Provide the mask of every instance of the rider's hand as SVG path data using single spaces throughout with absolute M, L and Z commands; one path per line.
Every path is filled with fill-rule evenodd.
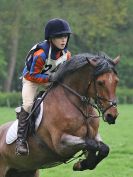
M 50 73 L 49 76 L 49 82 L 54 82 L 54 73 Z

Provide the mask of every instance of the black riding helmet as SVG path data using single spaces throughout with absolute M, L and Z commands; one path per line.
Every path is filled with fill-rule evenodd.
M 54 18 L 56 19 L 53 19 L 49 21 L 48 22 L 45 27 L 45 40 L 48 40 L 50 38 L 62 35 L 64 34 L 70 36 L 71 32 L 72 34 L 71 29 L 68 23 L 68 22 L 62 19 Z

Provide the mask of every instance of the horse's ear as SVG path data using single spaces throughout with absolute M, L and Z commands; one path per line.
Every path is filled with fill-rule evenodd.
M 97 60 L 94 58 L 86 58 L 89 64 L 90 64 L 94 67 L 98 66 L 97 65 Z
M 113 62 L 115 65 L 119 63 L 120 59 L 120 55 L 118 56 L 114 59 L 113 58 Z

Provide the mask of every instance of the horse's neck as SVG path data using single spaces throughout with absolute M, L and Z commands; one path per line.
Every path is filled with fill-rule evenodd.
M 69 86 L 76 91 L 81 94 L 84 94 L 87 89 L 89 83 L 91 79 L 90 75 L 91 71 L 90 71 L 88 66 L 84 67 L 83 67 L 77 71 L 76 71 L 70 75 L 69 76 L 65 81 L 65 84 Z

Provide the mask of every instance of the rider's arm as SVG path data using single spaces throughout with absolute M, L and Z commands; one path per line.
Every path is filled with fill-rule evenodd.
M 40 49 L 34 53 L 33 58 L 33 62 L 32 62 L 30 70 L 25 76 L 26 79 L 36 83 L 47 83 L 48 81 L 49 76 L 47 74 L 41 73 L 45 64 L 46 60 L 46 55 L 42 49 Z

